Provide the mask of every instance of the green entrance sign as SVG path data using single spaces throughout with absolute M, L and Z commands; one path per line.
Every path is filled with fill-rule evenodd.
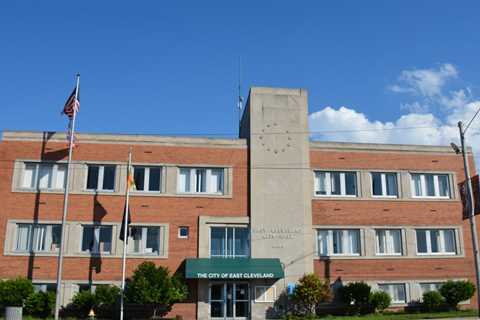
M 267 259 L 260 258 L 256 259 L 252 258 L 201 258 L 197 259 L 186 259 L 186 279 L 217 279 L 221 280 L 230 279 L 279 279 L 284 277 L 284 273 L 279 259 Z

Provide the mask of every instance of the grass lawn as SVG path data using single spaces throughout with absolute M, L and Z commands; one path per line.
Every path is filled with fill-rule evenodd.
M 396 320 L 419 319 L 429 319 L 446 318 L 469 317 L 477 317 L 478 315 L 477 310 L 463 310 L 459 311 L 446 312 L 428 313 L 386 313 L 382 315 L 378 314 L 373 315 L 357 316 L 326 316 L 319 319 L 326 319 L 330 320 L 334 319 L 349 320 L 359 319 L 368 320 L 380 320 L 391 319 Z

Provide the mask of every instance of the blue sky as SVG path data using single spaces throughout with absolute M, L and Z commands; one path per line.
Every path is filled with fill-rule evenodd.
M 0 130 L 65 130 L 67 120 L 60 116 L 60 111 L 74 84 L 74 73 L 81 72 L 81 108 L 78 125 L 80 131 L 91 132 L 177 134 L 234 134 L 238 131 L 236 105 L 238 70 L 238 56 L 242 57 L 242 93 L 245 97 L 250 86 L 300 87 L 308 89 L 312 131 L 339 131 L 316 136 L 321 139 L 367 142 L 446 143 L 456 137 L 455 121 L 468 119 L 479 105 L 480 85 L 480 33 L 477 32 L 480 3 L 475 1 L 238 1 L 12 1 L 0 2 Z M 480 143 L 478 126 L 474 124 L 471 130 L 471 141 Z M 403 127 L 422 127 L 417 130 L 395 130 Z

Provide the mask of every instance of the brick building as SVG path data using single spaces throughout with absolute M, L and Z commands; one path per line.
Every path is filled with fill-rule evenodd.
M 118 239 L 123 212 L 128 151 L 132 147 L 136 191 L 131 194 L 132 236 L 128 249 L 127 274 L 131 274 L 139 263 L 148 260 L 185 273 L 190 292 L 187 302 L 176 304 L 171 314 L 181 314 L 186 319 L 232 318 L 239 319 L 274 318 L 283 312 L 286 301 L 282 295 L 302 274 L 313 272 L 330 281 L 334 288 L 348 281 L 367 281 L 374 289 L 387 291 L 392 297 L 394 306 L 401 307 L 420 299 L 423 292 L 434 289 L 448 279 L 466 279 L 475 280 L 468 220 L 463 220 L 463 209 L 458 185 L 464 180 L 462 159 L 447 146 L 426 146 L 315 142 L 309 141 L 306 90 L 252 88 L 242 120 L 238 139 L 223 139 L 122 135 L 78 134 L 81 146 L 75 150 L 72 164 L 62 292 L 64 305 L 78 290 L 93 290 L 97 284 L 119 284 L 121 279 L 121 258 L 123 242 Z M 40 291 L 54 289 L 68 152 L 64 134 L 4 131 L 0 147 L 0 238 L 4 251 L 0 258 L 0 277 L 29 276 Z

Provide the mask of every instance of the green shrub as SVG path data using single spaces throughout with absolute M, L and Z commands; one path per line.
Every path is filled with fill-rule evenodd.
M 125 294 L 128 302 L 140 304 L 150 305 L 154 306 L 154 316 L 162 316 L 171 310 L 173 304 L 185 299 L 187 295 L 187 286 L 175 275 L 171 276 L 167 268 L 161 266 L 157 267 L 153 262 L 147 262 L 140 264 L 134 272 L 132 278 L 128 280 Z
M 353 282 L 348 284 L 340 289 L 340 295 L 341 299 L 344 303 L 348 305 L 348 312 L 355 314 L 366 314 L 372 311 L 370 304 L 370 299 L 371 287 L 367 284 L 363 282 Z
M 441 294 L 437 291 L 430 291 L 423 294 L 422 303 L 423 308 L 426 312 L 439 311 L 442 306 L 445 302 L 445 301 Z
M 29 295 L 25 301 L 25 313 L 31 315 L 38 317 L 45 318 L 51 315 L 54 308 L 56 297 L 54 292 L 37 292 Z
M 11 306 L 23 306 L 25 301 L 29 295 L 33 293 L 34 289 L 31 281 L 25 278 L 19 278 L 2 281 L 0 281 L 0 305 L 4 307 Z
M 86 318 L 90 311 L 94 307 L 96 303 L 95 294 L 90 291 L 81 291 L 74 295 L 72 299 L 71 306 L 70 305 L 72 315 L 82 318 Z
M 67 317 L 73 317 L 84 318 L 88 316 L 89 312 L 93 309 L 97 318 L 103 319 L 108 318 L 113 318 L 117 302 L 120 296 L 121 290 L 117 286 L 103 285 L 97 285 L 94 293 L 90 291 L 82 291 L 77 293 L 73 298 L 71 303 L 67 307 L 62 310 L 62 316 Z
M 371 310 L 375 311 L 382 312 L 389 307 L 391 303 L 391 299 L 390 295 L 383 291 L 378 291 L 371 293 L 369 301 L 371 309 Z
M 319 277 L 314 274 L 309 274 L 303 276 L 300 280 L 293 293 L 292 298 L 294 305 L 294 312 L 298 314 L 305 315 L 315 315 L 315 310 L 317 305 L 322 302 L 326 302 L 330 301 L 332 297 L 330 287 L 328 282 L 322 281 Z
M 94 310 L 98 318 L 107 318 L 112 317 L 115 310 L 116 305 L 119 300 L 121 292 L 120 288 L 116 286 L 102 285 L 96 286 L 95 295 L 95 303 Z
M 446 303 L 453 309 L 457 309 L 458 303 L 469 299 L 474 296 L 475 291 L 475 287 L 473 283 L 469 281 L 448 281 L 440 287 L 440 291 L 441 295 L 445 298 Z

